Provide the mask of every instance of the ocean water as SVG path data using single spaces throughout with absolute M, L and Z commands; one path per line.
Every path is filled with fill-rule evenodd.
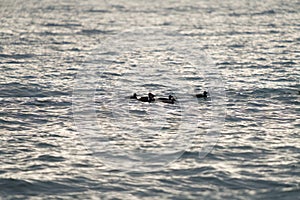
M 300 199 L 300 28 L 300 1 L 281 1 L 277 0 L 257 1 L 201 1 L 122 1 L 36 0 L 20 1 L 0 0 L 0 138 L 0 199 L 281 199 Z M 177 98 L 176 104 L 146 103 L 127 99 L 134 91 L 141 97 L 152 91 L 157 97 L 173 95 Z M 193 95 L 207 89 L 211 96 L 206 99 L 196 99 Z

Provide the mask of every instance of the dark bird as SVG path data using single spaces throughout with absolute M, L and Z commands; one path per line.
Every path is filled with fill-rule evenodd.
M 153 102 L 155 101 L 154 97 L 156 96 L 151 93 L 148 93 L 148 97 L 141 97 L 137 100 L 144 102 L 150 102 L 148 103 Z
M 169 95 L 169 98 L 158 98 L 158 100 L 164 103 L 175 104 L 173 103 L 177 100 L 171 95 Z
M 203 94 L 196 94 L 196 97 L 199 98 L 207 98 L 207 96 L 208 92 L 206 91 L 204 91 Z
M 134 92 L 133 96 L 130 97 L 130 99 L 137 99 L 137 94 L 135 93 Z

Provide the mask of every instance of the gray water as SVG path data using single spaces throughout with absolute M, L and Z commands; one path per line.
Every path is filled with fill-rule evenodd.
M 90 1 L 66 0 L 61 1 L 39 0 L 18 1 L 0 0 L 0 105 L 0 126 L 1 134 L 0 157 L 1 161 L 0 176 L 0 199 L 300 199 L 300 142 L 299 138 L 300 84 L 300 33 L 300 3 L 296 1 L 173 1 Z M 140 96 L 146 96 L 149 90 L 159 96 L 175 95 L 178 101 L 174 104 L 144 103 L 126 99 L 135 91 Z M 211 98 L 195 100 L 193 94 L 208 90 Z M 217 73 L 217 81 L 211 80 L 207 74 L 213 72 Z M 227 99 L 220 99 L 223 89 Z M 205 144 L 213 148 L 211 152 L 205 149 Z M 215 134 L 209 134 L 214 127 L 218 128 Z M 156 156 L 162 152 L 167 152 L 162 157 Z

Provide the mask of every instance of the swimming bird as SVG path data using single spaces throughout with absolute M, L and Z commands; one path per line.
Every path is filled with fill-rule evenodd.
M 137 99 L 137 94 L 135 93 L 134 92 L 133 96 L 130 97 L 130 99 Z
M 148 103 L 155 101 L 154 97 L 156 96 L 151 93 L 148 93 L 148 97 L 141 97 L 137 100 L 144 102 L 150 102 Z
M 177 100 L 171 95 L 169 95 L 169 98 L 158 98 L 158 100 L 164 103 L 166 103 L 175 104 L 173 103 Z
M 204 91 L 203 94 L 196 94 L 196 97 L 199 98 L 207 98 L 207 96 L 208 92 L 206 91 Z

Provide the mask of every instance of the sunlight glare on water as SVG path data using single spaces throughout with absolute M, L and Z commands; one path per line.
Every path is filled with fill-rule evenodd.
M 100 47 L 91 56 L 92 61 L 90 67 L 87 63 L 77 78 L 73 98 L 73 105 L 75 112 L 75 121 L 80 128 L 80 136 L 86 146 L 92 150 L 96 156 L 110 167 L 128 170 L 156 170 L 156 167 L 162 167 L 179 158 L 186 150 L 190 149 L 192 143 L 199 144 L 204 140 L 206 144 L 202 142 L 202 146 L 198 149 L 202 157 L 209 153 L 217 141 L 224 118 L 224 91 L 221 78 L 216 69 L 199 47 L 197 41 L 181 36 L 160 28 L 144 28 L 125 31 L 106 41 L 102 42 Z M 161 103 L 137 103 L 128 98 L 134 92 L 139 94 L 153 92 L 158 96 L 167 96 L 171 94 L 177 98 L 175 105 L 165 105 Z M 207 112 L 198 113 L 203 105 L 199 104 L 195 94 L 198 85 L 195 80 L 202 81 L 213 97 L 206 102 L 213 104 Z M 99 115 L 98 128 L 94 127 Z M 196 139 L 199 135 L 203 136 L 201 140 Z M 90 110 L 88 116 L 86 110 Z M 198 127 L 206 127 L 205 130 Z M 203 72 L 207 73 L 203 77 Z M 84 99 L 85 95 L 89 98 Z

